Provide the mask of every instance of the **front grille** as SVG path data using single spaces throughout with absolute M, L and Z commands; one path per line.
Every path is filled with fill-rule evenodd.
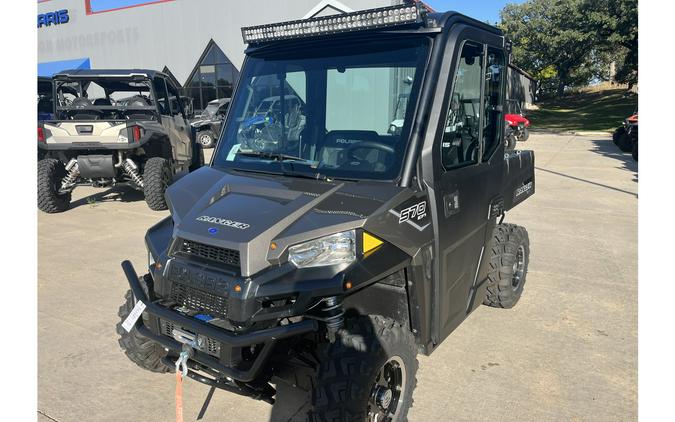
M 179 239 L 177 251 L 187 255 L 202 258 L 232 266 L 239 267 L 240 265 L 240 256 L 239 251 L 215 246 L 205 244 L 184 239 Z
M 196 311 L 203 312 L 215 317 L 225 318 L 227 315 L 227 298 L 207 292 L 182 284 L 174 282 L 171 288 L 171 298 L 177 304 Z
M 220 356 L 220 343 L 208 337 L 201 335 L 197 336 L 197 348 L 213 356 L 218 357 Z M 160 325 L 161 333 L 165 335 L 173 338 L 174 336 L 173 332 L 174 328 L 183 329 L 179 327 L 176 327 L 174 323 L 166 320 L 160 319 Z

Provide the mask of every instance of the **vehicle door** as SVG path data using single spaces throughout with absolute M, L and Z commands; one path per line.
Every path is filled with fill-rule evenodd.
M 454 30 L 446 49 L 447 62 L 442 67 L 433 108 L 438 111 L 439 120 L 434 134 L 427 137 L 423 151 L 423 179 L 428 188 L 431 213 L 435 229 L 435 287 L 432 337 L 439 343 L 462 322 L 471 311 L 481 303 L 484 294 L 487 269 L 483 260 L 485 246 L 495 221 L 489 205 L 500 192 L 503 160 L 503 144 L 500 139 L 503 128 L 503 101 L 505 77 L 502 38 L 475 28 L 461 26 Z
M 182 160 L 190 160 L 192 157 L 193 136 L 191 128 L 183 107 L 178 91 L 169 79 L 165 80 L 170 100 L 171 115 L 174 125 L 177 130 L 178 146 L 177 150 L 181 153 Z
M 230 103 L 226 102 L 221 104 L 215 114 L 212 125 L 212 129 L 215 135 L 219 139 L 220 132 L 222 127 L 222 124 L 226 116 L 228 108 Z

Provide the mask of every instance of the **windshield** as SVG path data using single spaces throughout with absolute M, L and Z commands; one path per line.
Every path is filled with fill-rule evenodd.
M 215 102 L 217 103 L 209 103 L 207 107 L 201 112 L 202 117 L 207 117 L 215 115 L 218 110 L 219 106 L 219 103 Z
M 153 97 L 152 84 L 150 80 L 134 80 L 121 78 L 99 77 L 79 77 L 71 79 L 59 80 L 55 81 L 57 105 L 57 118 L 63 120 L 115 120 L 119 119 L 140 120 L 155 120 L 155 103 Z M 166 104 L 166 94 L 164 99 L 162 104 Z
M 426 40 L 409 38 L 369 43 L 365 45 L 322 48 L 317 58 L 317 50 L 312 50 L 310 59 L 307 53 L 298 52 L 269 57 L 249 56 L 243 70 L 235 98 L 213 162 L 215 166 L 262 172 L 304 174 L 313 177 L 392 180 L 398 176 L 407 144 L 413 107 L 406 107 L 407 102 L 415 103 L 428 48 Z M 401 130 L 393 133 L 389 130 L 393 120 L 400 120 Z
M 152 106 L 152 97 L 149 81 L 139 81 L 105 78 L 77 78 L 77 80 L 56 81 L 56 89 L 59 107 L 69 107 L 74 106 L 80 108 L 108 106 Z

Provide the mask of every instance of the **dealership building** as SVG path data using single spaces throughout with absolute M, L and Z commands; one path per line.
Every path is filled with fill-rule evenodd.
M 265 0 L 228 1 L 222 0 L 38 0 L 38 75 L 49 76 L 64 69 L 115 68 L 145 68 L 165 71 L 192 99 L 196 110 L 203 109 L 209 101 L 218 98 L 230 97 L 244 58 L 241 27 L 334 14 L 356 10 L 399 4 L 400 0 L 295 0 L 289 1 Z

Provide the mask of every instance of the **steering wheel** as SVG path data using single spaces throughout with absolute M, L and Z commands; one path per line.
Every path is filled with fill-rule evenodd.
M 381 151 L 387 153 L 391 154 L 395 154 L 394 148 L 388 145 L 381 143 L 373 141 L 363 141 L 351 145 L 347 150 L 347 155 L 350 160 L 361 161 L 361 158 L 356 157 L 354 154 L 355 151 L 362 149 L 372 149 Z

